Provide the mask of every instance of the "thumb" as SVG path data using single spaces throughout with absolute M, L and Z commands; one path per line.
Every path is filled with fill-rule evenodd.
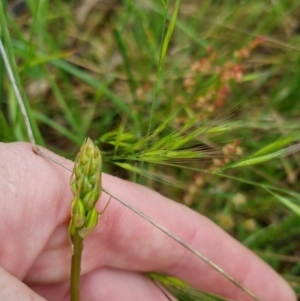
M 38 295 L 34 292 L 27 286 L 21 281 L 17 278 L 8 273 L 8 272 L 0 267 L 0 300 L 3 301 L 17 301 L 21 300 L 26 301 L 45 301 L 47 300 L 43 298 Z

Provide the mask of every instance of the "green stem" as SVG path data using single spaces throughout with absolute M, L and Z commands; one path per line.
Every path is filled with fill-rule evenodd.
M 0 55 L 0 111 L 3 103 L 2 104 L 2 100 L 4 99 L 4 80 L 5 68 L 3 60 Z M 5 0 L 0 0 L 2 3 L 4 14 L 6 14 L 7 1 Z M 4 46 L 5 44 L 5 43 L 3 39 L 2 33 L 3 29 L 0 28 L 0 37 L 2 40 Z
M 71 280 L 70 287 L 71 301 L 80 301 L 80 276 L 81 262 L 81 258 L 83 247 L 83 239 L 79 234 L 79 232 L 81 228 L 75 228 L 75 231 L 74 236 L 72 240 L 73 246 L 73 250 L 71 266 L 71 276 L 70 282 Z

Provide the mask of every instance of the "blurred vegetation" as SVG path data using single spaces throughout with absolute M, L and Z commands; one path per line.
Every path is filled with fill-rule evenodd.
M 176 2 L 119 0 L 109 1 L 43 1 L 8 1 L 8 24 L 21 82 L 27 95 L 34 130 L 38 143 L 66 157 L 73 159 L 85 137 L 89 136 L 99 143 L 105 159 L 104 171 L 144 184 L 177 201 L 182 202 L 213 220 L 237 239 L 256 252 L 288 280 L 296 291 L 300 293 L 299 227 L 300 223 L 300 157 L 299 153 L 300 127 L 300 29 L 300 4 L 291 0 L 254 1 L 250 0 L 238 1 L 186 0 L 181 3 L 171 39 L 166 41 L 167 31 L 172 29 L 172 16 Z M 1 74 L 0 123 L 0 141 L 28 141 L 23 121 L 10 83 Z

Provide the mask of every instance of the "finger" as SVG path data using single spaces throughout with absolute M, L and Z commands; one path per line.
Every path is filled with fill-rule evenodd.
M 23 283 L 18 279 L 11 275 L 7 272 L 4 269 L 0 268 L 0 300 L 3 301 L 20 301 L 18 300 L 27 301 L 46 301 L 46 300 L 31 290 Z
M 0 233 L 0 237 L 5 243 L 1 244 L 0 266 L 18 278 L 23 279 L 28 270 L 37 257 L 45 247 L 57 226 L 66 220 L 69 209 L 69 204 L 72 192 L 68 189 L 70 173 L 42 157 L 38 156 L 33 153 L 29 144 L 21 143 L 16 143 L 8 144 L 0 143 L 0 168 L 1 172 L 0 191 L 0 202 L 1 206 L 0 215 L 1 222 Z
M 98 269 L 86 276 L 83 282 L 82 291 L 81 295 L 83 300 L 93 301 L 104 300 L 122 301 L 123 300 L 134 300 L 149 301 L 153 300 L 162 301 L 168 301 L 168 299 L 157 285 L 147 277 L 144 275 L 127 271 L 121 271 L 113 269 Z M 85 299 L 86 295 L 89 298 Z
M 119 195 L 163 225 L 221 267 L 231 275 L 264 300 L 296 300 L 294 293 L 284 280 L 280 277 L 268 266 L 255 255 L 206 218 L 181 205 L 177 204 L 150 190 L 135 184 L 120 180 L 117 181 L 111 177 L 107 176 L 103 180 L 104 186 L 111 190 L 119 191 Z M 135 214 L 115 202 L 108 210 L 98 229 L 99 236 L 95 240 L 100 238 L 102 243 L 106 243 L 105 249 L 109 250 L 104 259 L 106 264 L 120 268 L 130 268 L 134 270 L 157 270 L 176 276 L 201 289 L 225 296 L 234 300 L 251 300 L 240 290 L 189 252 L 144 221 Z M 106 228 L 106 232 L 109 236 L 103 242 L 103 233 L 101 229 L 101 225 Z M 94 242 L 91 237 L 91 250 Z
M 109 265 L 113 267 L 143 271 L 154 270 L 162 271 L 181 278 L 199 288 L 223 295 L 236 300 L 248 300 L 243 293 L 218 274 L 176 243 L 116 202 L 112 202 L 101 219 L 100 225 L 92 235 L 86 239 L 83 263 L 83 272 L 89 271 L 98 266 Z M 207 219 L 180 205 L 175 203 L 152 191 L 141 186 L 108 176 L 103 176 L 104 186 L 111 190 L 154 218 L 193 246 L 266 301 L 275 299 L 290 300 L 296 300 L 292 291 L 289 287 L 280 277 L 258 258 Z M 56 196 L 61 204 L 59 215 L 67 220 L 69 201 L 64 199 L 67 195 L 65 186 L 61 192 L 61 186 L 57 182 L 67 183 L 66 173 L 45 168 L 45 162 L 40 160 L 34 163 L 44 171 L 42 176 L 48 179 L 47 185 L 56 191 Z M 43 254 L 32 269 L 30 275 L 31 279 L 43 281 L 47 279 L 47 274 L 37 273 L 38 268 L 48 272 L 54 269 L 56 273 L 66 273 L 63 265 L 56 266 L 54 261 Z M 104 205 L 108 197 L 102 196 L 101 201 Z
M 112 301 L 135 300 L 146 301 L 150 301 L 154 300 L 161 301 L 175 300 L 175 298 L 170 295 L 169 300 L 157 285 L 144 275 L 127 271 L 121 271 L 109 268 L 99 268 L 85 275 L 81 279 L 81 299 L 87 301 L 111 300 Z M 49 301 L 55 301 L 59 300 L 64 301 L 69 301 L 69 283 L 61 283 L 63 284 L 43 285 L 33 285 L 32 289 Z

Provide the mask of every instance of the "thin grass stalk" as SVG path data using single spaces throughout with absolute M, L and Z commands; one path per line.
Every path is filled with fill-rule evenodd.
M 0 57 L 0 111 L 2 106 L 2 101 L 4 98 L 4 85 L 5 75 L 4 77 L 5 71 L 5 67 L 4 63 L 3 58 Z M 6 0 L 0 0 L 1 1 L 2 1 L 2 4 L 5 17 L 6 17 L 7 3 L 7 1 Z M 5 44 L 2 36 L 2 32 L 3 30 L 0 26 L 0 39 L 5 46 Z
M 7 13 L 1 0 L 0 3 L 0 28 L 1 32 L 0 47 L 0 55 L 3 60 L 5 68 L 12 86 L 18 102 L 25 124 L 29 139 L 34 148 L 37 152 L 36 140 L 41 144 L 43 144 L 43 139 L 36 124 L 34 119 L 30 117 L 28 106 L 28 101 L 20 80 L 19 74 L 9 33 L 7 21 L 5 15 Z M 35 137 L 33 134 L 34 131 Z
M 161 77 L 162 69 L 162 68 L 167 51 L 172 34 L 174 30 L 177 18 L 178 10 L 179 10 L 180 0 L 177 0 L 174 9 L 171 19 L 170 24 L 168 27 L 164 38 L 162 38 L 162 45 L 160 51 L 159 61 L 157 71 L 155 83 L 154 87 L 152 104 L 151 109 L 149 122 L 147 136 L 151 135 L 150 134 L 154 112 L 155 107 L 156 103 L 156 96 L 158 88 L 158 84 Z M 167 19 L 167 15 L 168 11 L 169 1 L 167 1 L 166 10 L 166 12 L 164 18 L 164 28 L 163 33 L 165 32 L 165 28 Z M 147 148 L 147 145 L 144 147 Z
M 3 59 L 4 64 L 6 68 L 8 75 L 9 78 L 13 88 L 20 108 L 24 121 L 26 125 L 28 136 L 33 147 L 35 150 L 37 147 L 36 142 L 30 125 L 29 116 L 28 116 L 26 108 L 23 102 L 22 97 L 13 73 L 10 67 L 10 66 L 2 40 L 0 40 L 0 53 Z
M 153 115 L 156 102 L 156 98 L 158 87 L 158 83 L 161 75 L 163 60 L 161 59 L 162 57 L 162 48 L 164 47 L 161 47 L 159 57 L 158 67 L 157 70 L 156 75 L 153 92 L 152 99 L 152 104 L 151 108 L 149 121 L 147 135 L 148 137 L 150 134 L 151 128 Z M 163 4 L 165 5 L 165 9 L 164 22 L 163 27 L 161 40 L 161 44 L 163 44 L 164 40 L 164 34 L 166 29 L 166 25 L 168 8 L 168 3 L 167 5 Z M 147 144 L 146 147 L 144 148 L 147 148 Z
M 161 42 L 161 47 L 159 57 L 158 65 L 157 69 L 155 82 L 153 91 L 152 102 L 149 121 L 148 125 L 147 136 L 148 138 L 150 135 L 151 129 L 154 112 L 156 104 L 156 98 L 158 89 L 158 85 L 161 77 L 162 72 L 162 68 L 168 47 L 175 25 L 179 8 L 180 2 L 180 0 L 177 0 L 175 6 L 171 20 L 170 24 L 166 30 L 167 15 L 168 15 L 169 0 L 167 0 L 166 3 L 163 0 L 162 2 L 165 7 L 164 23 L 163 28 Z M 147 149 L 148 145 L 148 141 L 147 139 L 145 145 L 144 149 Z M 141 167 L 144 163 L 142 162 Z

